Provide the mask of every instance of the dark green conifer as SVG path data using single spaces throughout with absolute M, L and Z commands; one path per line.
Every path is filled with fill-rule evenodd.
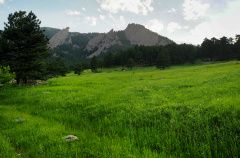
M 17 83 L 20 84 L 20 79 L 24 79 L 26 84 L 28 83 L 28 79 L 41 79 L 45 73 L 44 66 L 44 60 L 51 55 L 48 51 L 48 45 L 49 39 L 43 34 L 43 30 L 40 29 L 41 22 L 37 19 L 36 15 L 32 12 L 28 14 L 24 11 L 19 11 L 9 15 L 7 23 L 4 23 L 5 26 L 3 31 L 1 34 L 1 45 L 2 49 L 0 53 L 1 58 L 1 62 L 5 63 L 10 65 L 12 71 L 16 73 Z

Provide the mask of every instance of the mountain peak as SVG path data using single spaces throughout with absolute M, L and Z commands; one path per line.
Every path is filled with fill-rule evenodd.
M 129 39 L 132 45 L 143 45 L 147 46 L 158 45 L 166 45 L 174 42 L 172 41 L 167 38 L 161 36 L 156 33 L 151 31 L 143 26 L 144 25 L 134 24 L 129 24 L 125 30 L 125 32 L 127 39 Z
M 133 23 L 129 23 L 131 24 L 128 24 L 127 28 L 124 30 L 128 29 L 133 28 L 139 27 L 137 28 L 147 29 L 142 25 Z

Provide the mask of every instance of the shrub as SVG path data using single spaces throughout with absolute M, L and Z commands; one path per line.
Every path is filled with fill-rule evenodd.
M 13 74 L 11 73 L 10 72 L 10 67 L 9 66 L 5 67 L 4 66 L 0 66 L 0 84 L 5 84 L 9 82 L 14 78 L 16 77 L 14 72 Z

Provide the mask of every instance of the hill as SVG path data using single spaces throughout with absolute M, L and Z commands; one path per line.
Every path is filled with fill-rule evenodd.
M 175 66 L 163 71 L 158 70 L 152 67 L 122 71 L 121 68 L 103 69 L 101 73 L 92 73 L 86 70 L 81 77 L 72 73 L 64 77 L 50 79 L 46 85 L 23 87 L 0 87 L 0 157 L 15 157 L 19 155 L 25 157 L 145 157 L 149 158 L 154 157 L 239 157 L 240 117 L 240 110 L 239 106 L 240 98 L 240 82 L 239 78 L 240 70 L 240 61 L 205 65 L 183 66 Z M 79 140 L 66 142 L 64 138 L 68 135 L 76 135 Z
M 59 54 L 74 54 L 71 52 L 78 52 L 78 57 L 81 56 L 81 60 L 86 60 L 95 56 L 102 56 L 108 52 L 116 52 L 120 50 L 124 50 L 133 46 L 138 45 L 150 46 L 165 45 L 170 44 L 175 42 L 165 37 L 159 35 L 145 28 L 144 26 L 136 24 L 129 24 L 125 30 L 119 31 L 110 30 L 108 33 L 89 33 L 85 34 L 81 33 L 73 33 L 69 32 L 69 27 L 62 30 L 57 33 L 50 39 L 50 43 L 49 45 L 53 53 L 57 56 L 62 56 Z M 52 32 L 54 31 L 49 30 Z

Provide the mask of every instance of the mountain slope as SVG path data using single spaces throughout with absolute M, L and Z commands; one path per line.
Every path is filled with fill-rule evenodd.
M 158 45 L 165 45 L 169 44 L 174 43 L 173 41 L 165 37 L 158 35 L 158 34 L 147 29 L 143 26 L 138 24 L 129 24 L 125 30 L 121 31 L 115 32 L 112 30 L 106 34 L 104 33 L 100 34 L 91 40 L 89 42 L 87 45 L 85 50 L 90 51 L 92 51 L 91 55 L 87 56 L 87 58 L 92 58 L 93 56 L 97 56 L 101 54 L 102 53 L 108 52 L 109 49 L 114 46 L 119 45 L 120 50 L 121 49 L 121 45 L 130 45 L 128 46 L 137 45 L 151 46 Z
M 126 37 L 131 43 L 131 45 L 142 45 L 146 46 L 161 45 L 165 45 L 173 43 L 174 42 L 165 37 L 158 35 L 158 34 L 147 29 L 143 26 L 138 24 L 129 24 L 127 28 L 125 29 L 125 33 Z
M 106 34 L 100 34 L 94 38 L 90 41 L 88 43 L 85 50 L 90 51 L 91 51 L 95 48 L 97 47 L 97 50 L 94 52 L 89 56 L 86 58 L 92 58 L 94 56 L 98 56 L 100 53 L 105 52 L 106 52 L 107 49 L 116 44 L 122 45 L 120 44 L 122 44 L 119 39 L 116 33 L 112 32 L 114 31 L 112 30 Z
M 88 60 L 94 56 L 98 56 L 102 57 L 108 52 L 118 52 L 119 50 L 123 50 L 136 45 L 152 46 L 163 45 L 174 43 L 173 41 L 165 37 L 158 35 L 158 34 L 147 29 L 143 26 L 138 24 L 129 24 L 125 30 L 119 31 L 110 30 L 108 33 L 85 33 L 69 32 L 69 27 L 59 31 L 58 33 L 54 34 L 50 28 L 51 35 L 55 34 L 50 40 L 49 46 L 51 50 L 55 56 L 60 56 L 70 61 L 71 60 L 81 60 Z

